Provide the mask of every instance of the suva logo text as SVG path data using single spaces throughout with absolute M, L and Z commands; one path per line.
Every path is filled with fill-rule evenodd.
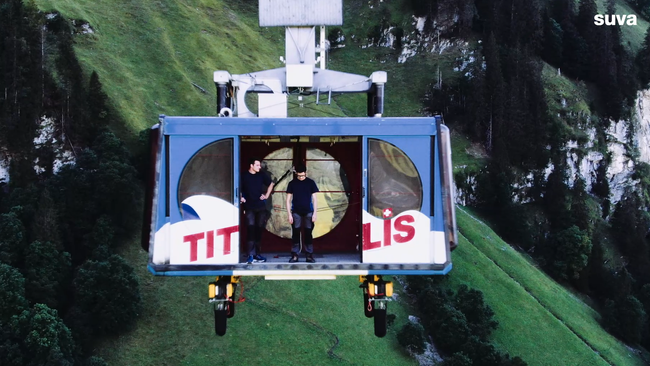
M 619 14 L 612 15 L 608 15 L 598 14 L 594 16 L 594 23 L 596 26 L 609 25 L 607 26 L 614 25 L 626 25 L 630 26 L 633 25 L 637 25 L 637 18 L 635 14 L 629 15 L 617 15 Z

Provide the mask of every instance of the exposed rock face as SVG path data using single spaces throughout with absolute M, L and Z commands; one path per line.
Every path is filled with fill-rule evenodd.
M 43 148 L 52 148 L 55 153 L 55 158 L 51 167 L 53 172 L 57 173 L 62 166 L 68 164 L 74 164 L 74 157 L 72 151 L 66 148 L 65 143 L 65 135 L 57 131 L 57 121 L 50 117 L 42 116 L 38 135 L 34 140 L 34 145 L 37 150 Z M 44 172 L 45 168 L 39 165 L 38 158 L 34 163 L 34 168 L 37 174 Z
M 404 63 L 419 52 L 442 54 L 446 51 L 458 48 L 465 52 L 469 43 L 461 39 L 451 39 L 439 36 L 455 25 L 458 19 L 458 15 L 452 12 L 444 12 L 443 10 L 435 20 L 431 20 L 427 17 L 420 17 L 412 16 L 411 30 L 404 29 L 403 36 L 400 36 L 401 52 L 398 58 L 398 63 Z M 391 48 L 395 48 L 397 38 L 394 33 L 395 27 L 390 25 L 390 27 L 382 29 L 378 39 L 372 40 L 360 47 L 365 48 L 376 46 Z M 426 31 L 425 28 L 427 21 L 431 21 L 431 29 Z
M 650 89 L 639 92 L 637 103 L 636 114 L 638 126 L 636 133 L 636 143 L 640 153 L 640 161 L 650 164 Z
M 620 200 L 626 189 L 639 183 L 631 179 L 635 166 L 632 156 L 638 150 L 638 161 L 650 163 L 650 90 L 639 91 L 635 110 L 632 121 L 621 121 L 613 122 L 607 130 L 608 151 L 612 159 L 607 171 L 607 177 L 610 187 L 610 201 L 614 205 Z M 589 190 L 596 176 L 596 170 L 600 162 L 604 157 L 600 152 L 590 151 L 581 161 L 576 154 L 568 152 L 568 161 L 573 173 L 570 179 L 571 186 L 578 174 L 584 179 Z M 587 132 L 590 138 L 586 148 L 592 147 L 595 136 L 595 131 L 591 129 Z M 629 136 L 631 123 L 634 127 L 634 136 Z M 569 150 L 574 146 L 568 146 Z
M 54 173 L 58 173 L 61 167 L 67 164 L 74 164 L 75 161 L 73 152 L 68 148 L 66 148 L 65 137 L 57 128 L 57 121 L 50 117 L 42 116 L 37 134 L 33 141 L 36 151 L 43 149 L 52 149 L 54 152 L 54 159 L 50 168 Z M 0 183 L 8 183 L 10 179 L 9 172 L 9 167 L 11 160 L 11 156 L 4 154 L 0 150 Z M 38 175 L 46 171 L 46 167 L 36 158 L 34 161 L 34 170 Z
M 601 160 L 604 158 L 603 154 L 597 151 L 589 151 L 585 156 L 581 158 L 578 152 L 581 147 L 578 143 L 579 142 L 571 140 L 566 145 L 567 164 L 569 169 L 568 185 L 572 187 L 575 182 L 575 180 L 581 177 L 585 182 L 586 190 L 590 192 L 592 185 L 596 179 L 596 172 Z M 589 128 L 586 132 L 590 138 L 585 146 L 581 146 L 585 149 L 590 149 L 594 146 L 593 141 L 595 140 L 596 132 L 594 128 Z M 544 176 L 548 177 L 553 168 L 549 165 L 550 171 Z
M 621 199 L 626 187 L 632 186 L 636 184 L 630 177 L 634 170 L 634 163 L 631 159 L 626 145 L 627 140 L 626 137 L 628 130 L 628 121 L 619 121 L 612 124 L 607 131 L 608 137 L 613 139 L 608 144 L 608 150 L 612 157 L 612 160 L 607 171 L 607 177 L 609 181 L 610 189 L 610 202 L 614 205 Z
M 3 159 L 1 160 L 0 161 L 0 183 L 8 183 L 9 179 L 8 166 L 9 168 L 9 161 L 4 159 Z
M 610 190 L 609 200 L 613 206 L 619 201 L 627 188 L 635 186 L 639 181 L 632 180 L 631 176 L 636 168 L 632 155 L 638 152 L 638 161 L 650 164 L 650 90 L 639 91 L 635 110 L 633 114 L 633 121 L 627 121 L 623 120 L 611 123 L 610 127 L 606 130 L 608 151 L 611 156 L 611 162 L 608 167 L 606 175 L 609 182 Z M 596 180 L 598 166 L 605 157 L 602 153 L 594 150 L 594 142 L 596 138 L 595 128 L 590 128 L 584 132 L 590 137 L 584 146 L 579 146 L 578 141 L 569 141 L 565 147 L 569 170 L 568 185 L 572 186 L 577 178 L 582 178 L 586 184 L 586 190 L 590 191 Z M 526 191 L 532 186 L 532 173 L 513 187 L 513 201 L 520 203 L 530 202 Z M 469 192 L 464 192 L 454 187 L 456 203 L 462 205 L 471 204 L 473 198 Z M 476 178 L 470 175 L 466 179 L 466 183 L 475 188 Z M 553 166 L 549 165 L 545 172 L 546 179 L 553 170 Z M 630 137 L 629 132 L 632 123 L 634 127 L 634 135 Z M 585 151 L 584 156 L 580 156 L 579 150 Z

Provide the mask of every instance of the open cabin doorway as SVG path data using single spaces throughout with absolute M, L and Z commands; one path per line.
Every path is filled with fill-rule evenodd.
M 262 173 L 269 175 L 272 181 L 276 183 L 273 194 L 267 201 L 267 209 L 271 212 L 261 239 L 262 254 L 266 256 L 269 262 L 284 262 L 289 259 L 291 250 L 291 227 L 286 210 L 286 191 L 288 183 L 295 177 L 290 171 L 283 180 L 277 181 L 294 166 L 304 164 L 307 168 L 307 176 L 315 181 L 319 189 L 317 215 L 313 233 L 314 257 L 320 262 L 361 262 L 362 167 L 361 156 L 361 137 L 353 136 L 339 136 L 325 137 L 303 136 L 282 137 L 272 136 L 242 136 L 240 147 L 240 171 L 243 175 L 249 168 L 249 159 L 254 158 L 262 159 Z M 240 226 L 240 243 L 241 253 L 246 253 L 247 229 Z M 246 221 L 242 209 L 240 213 L 240 223 L 244 226 Z M 304 252 L 301 256 L 301 262 L 304 257 Z

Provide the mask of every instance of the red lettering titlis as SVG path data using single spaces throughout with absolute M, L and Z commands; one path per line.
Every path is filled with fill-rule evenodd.
M 387 246 L 391 246 L 393 241 L 396 243 L 405 243 L 411 241 L 415 235 L 415 227 L 412 225 L 415 221 L 414 217 L 410 215 L 404 215 L 395 219 L 389 220 L 384 220 L 383 227 L 383 240 L 372 241 L 371 237 L 372 229 L 371 223 L 364 223 L 363 225 L 362 242 L 363 250 L 369 250 Z M 398 233 L 391 234 L 394 229 Z
M 198 260 L 198 244 L 199 240 L 206 239 L 206 258 L 213 258 L 215 254 L 214 255 L 215 230 L 210 230 L 210 231 L 187 235 L 183 237 L 183 243 L 190 243 L 190 262 L 194 262 Z M 216 236 L 223 236 L 223 255 L 231 254 L 232 240 L 232 234 L 239 232 L 239 225 L 229 226 L 231 227 L 221 228 L 216 230 Z

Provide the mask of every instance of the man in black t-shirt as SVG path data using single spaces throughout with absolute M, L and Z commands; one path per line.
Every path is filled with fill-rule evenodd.
M 268 217 L 265 200 L 271 195 L 274 185 L 269 176 L 262 172 L 260 172 L 261 164 L 260 160 L 256 158 L 251 158 L 249 162 L 249 170 L 241 176 L 242 194 L 240 201 L 243 205 L 245 211 L 247 230 L 247 263 L 265 262 L 266 258 L 261 255 L 261 235 Z M 264 187 L 267 187 L 265 192 Z
M 298 165 L 295 170 L 297 178 L 288 183 L 287 192 L 286 204 L 289 222 L 292 226 L 292 255 L 289 261 L 291 263 L 297 262 L 299 258 L 300 248 L 300 236 L 301 228 L 304 228 L 305 235 L 304 240 L 304 246 L 307 262 L 314 263 L 312 239 L 313 224 L 317 218 L 317 201 L 316 194 L 319 190 L 315 182 L 311 179 L 307 177 L 305 165 Z

